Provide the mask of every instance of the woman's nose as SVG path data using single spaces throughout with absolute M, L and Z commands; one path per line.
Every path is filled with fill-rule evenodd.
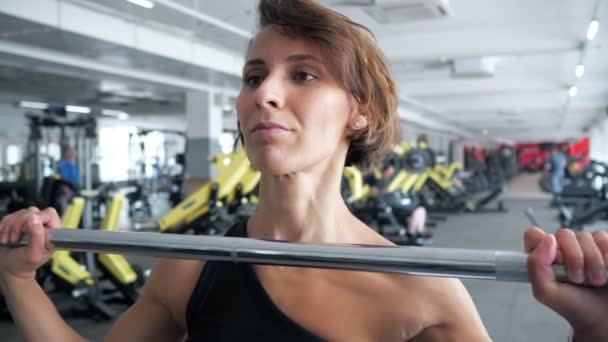
M 279 109 L 284 106 L 285 98 L 285 87 L 277 77 L 267 76 L 262 82 L 256 90 L 256 106 L 259 108 L 266 108 Z

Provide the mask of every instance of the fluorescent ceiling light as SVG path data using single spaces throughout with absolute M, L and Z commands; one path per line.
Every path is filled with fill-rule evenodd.
M 154 3 L 152 1 L 146 0 L 126 0 L 129 2 L 140 6 L 145 8 L 150 9 L 154 7 Z
M 48 108 L 48 104 L 46 103 L 30 101 L 20 101 L 19 103 L 19 107 L 33 109 L 39 109 L 44 110 Z
M 578 90 L 576 86 L 571 86 L 573 87 L 570 87 L 568 92 L 569 94 L 569 96 L 573 97 L 577 95 Z
M 589 25 L 587 33 L 587 40 L 591 41 L 591 40 L 595 39 L 599 29 L 599 21 L 595 20 L 593 20 Z
M 129 114 L 125 112 L 116 110 L 108 109 L 102 109 L 101 112 L 102 115 L 110 116 L 115 117 L 121 120 L 125 120 L 129 118 Z
M 101 112 L 102 115 L 113 116 L 117 116 L 123 113 L 125 113 L 124 112 L 116 110 L 108 109 L 102 109 Z
M 575 73 L 576 77 L 579 78 L 584 74 L 585 69 L 584 65 L 580 64 L 576 66 Z
M 89 114 L 91 111 L 92 110 L 88 107 L 78 106 L 68 105 L 64 107 L 67 112 L 69 112 L 85 114 Z

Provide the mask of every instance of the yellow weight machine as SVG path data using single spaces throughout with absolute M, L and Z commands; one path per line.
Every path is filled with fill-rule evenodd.
M 43 274 L 37 279 L 43 284 L 47 275 L 51 276 L 56 289 L 67 291 L 75 298 L 83 298 L 86 305 L 85 311 L 80 310 L 76 315 L 84 315 L 109 319 L 116 317 L 117 313 L 109 307 L 106 303 L 115 302 L 131 305 L 138 299 L 138 289 L 144 281 L 142 272 L 130 265 L 123 255 L 107 254 L 98 254 L 95 259 L 97 268 L 101 270 L 106 279 L 111 281 L 117 291 L 109 291 L 113 294 L 120 293 L 119 298 L 101 293 L 98 278 L 90 273 L 69 251 L 60 250 L 54 252 L 49 259 L 49 263 L 40 270 Z M 63 229 L 75 229 L 79 227 L 85 206 L 85 198 L 77 196 L 73 198 L 62 217 L 62 223 Z M 106 230 L 116 230 L 124 202 L 124 195 L 115 195 L 110 200 L 104 217 L 99 229 Z
M 453 181 L 453 175 L 456 170 L 460 168 L 460 164 L 454 163 L 448 168 L 438 165 L 424 172 L 416 182 L 413 187 L 414 191 L 420 192 L 424 186 L 429 186 L 434 197 L 432 201 L 435 205 L 427 209 L 434 211 L 457 212 L 496 212 L 494 211 L 502 212 L 506 211 L 503 205 L 502 201 L 498 201 L 498 205 L 496 209 L 492 209 L 486 208 L 487 204 L 498 198 L 502 192 L 502 188 L 493 189 L 486 194 L 475 198 L 466 192 L 466 189 L 456 186 Z
M 88 271 L 81 267 L 81 264 L 72 257 L 69 251 L 63 250 L 53 252 L 50 258 L 50 270 L 60 288 L 75 288 L 91 286 L 96 282 Z M 74 197 L 62 217 L 62 221 L 63 229 L 77 229 L 80 223 L 85 204 L 85 199 L 81 197 Z
M 131 265 L 124 256 L 113 254 L 98 254 L 96 259 L 98 267 L 122 294 L 124 298 L 123 302 L 129 305 L 133 304 L 139 296 L 138 292 L 138 288 L 142 286 L 144 282 L 144 276 L 141 270 Z M 109 202 L 107 209 L 99 228 L 101 230 L 113 231 L 117 230 L 121 211 L 124 205 L 125 199 L 124 195 L 114 195 Z
M 257 203 L 257 197 L 252 194 L 260 180 L 260 172 L 253 170 L 244 150 L 240 150 L 234 153 L 219 154 L 213 157 L 212 161 L 218 171 L 218 176 L 194 192 L 158 221 L 160 232 L 177 231 L 181 228 L 196 225 L 195 221 L 208 218 L 207 222 L 213 222 L 213 216 L 218 214 L 216 209 L 222 208 L 229 203 L 240 205 L 251 203 Z
M 365 199 L 368 195 L 370 187 L 363 182 L 363 177 L 361 172 L 358 168 L 350 166 L 351 167 L 345 167 L 343 171 L 343 177 L 345 181 L 346 187 L 343 192 L 343 196 L 347 204 L 349 205 L 360 202 Z
M 436 172 L 445 178 L 450 180 L 454 178 L 456 171 L 461 170 L 462 170 L 462 163 L 458 162 L 452 162 L 447 168 L 446 166 L 442 164 L 438 164 L 434 167 L 434 171 Z
M 62 316 L 87 317 L 91 317 L 105 319 L 113 319 L 117 314 L 110 308 L 97 296 L 96 278 L 77 261 L 69 251 L 60 250 L 54 252 L 50 257 L 48 263 L 37 271 L 36 279 L 44 287 L 45 281 L 48 276 L 52 278 L 55 290 L 60 290 L 69 293 L 73 298 L 82 299 L 85 306 L 75 310 L 71 310 L 67 313 L 62 313 Z M 63 229 L 78 229 L 81 220 L 85 205 L 85 198 L 77 196 L 73 198 L 62 216 L 62 223 Z
M 387 188 L 388 192 L 396 191 L 398 189 L 404 194 L 420 191 L 420 190 L 430 175 L 428 173 L 430 161 L 428 161 L 424 152 L 425 147 L 412 148 L 407 142 L 402 141 L 393 148 L 393 152 L 399 156 L 401 160 L 402 168 L 393 179 Z
M 420 154 L 417 155 L 418 159 L 409 162 L 415 164 L 421 164 L 407 167 L 408 163 L 407 155 L 412 149 L 407 142 L 403 141 L 393 147 L 392 152 L 395 158 L 400 160 L 399 164 L 404 164 L 407 166 L 398 170 L 390 181 L 385 190 L 388 193 L 399 191 L 403 194 L 407 194 L 420 189 L 428 177 L 426 165 Z M 361 171 L 355 167 L 344 167 L 343 176 L 346 181 L 348 188 L 344 195 L 347 204 L 354 204 L 363 202 L 369 197 L 370 186 L 364 182 Z M 372 172 L 378 180 L 381 176 L 381 171 L 376 169 Z

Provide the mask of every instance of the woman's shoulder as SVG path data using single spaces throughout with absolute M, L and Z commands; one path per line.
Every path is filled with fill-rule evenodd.
M 152 269 L 148 283 L 156 281 L 173 281 L 176 279 L 166 279 L 166 276 L 172 276 L 176 275 L 187 276 L 195 275 L 192 273 L 199 273 L 205 263 L 205 261 L 181 259 L 158 259 Z
M 171 293 L 173 289 L 187 287 L 192 285 L 193 288 L 205 264 L 205 261 L 174 259 L 158 259 L 158 260 L 153 267 L 149 278 L 146 283 L 146 286 L 156 291 L 159 291 L 164 297 L 167 293 Z
M 460 280 L 452 278 L 430 277 L 388 273 L 368 273 L 368 285 L 372 285 L 370 290 L 377 291 L 379 287 L 384 290 L 375 294 L 378 300 L 391 309 L 387 312 L 402 313 L 404 320 L 408 320 L 413 313 L 427 326 L 449 324 L 456 316 L 466 320 L 472 320 L 477 321 L 478 315 L 474 304 L 468 292 Z M 361 244 L 388 246 L 396 246 L 376 232 L 368 228 L 368 231 L 359 237 Z
M 177 318 L 185 318 L 188 302 L 206 264 L 206 261 L 179 259 L 158 259 L 153 268 L 144 290 L 148 294 L 171 310 Z M 225 236 L 242 237 L 246 236 L 246 220 L 242 220 L 237 222 L 226 232 Z
M 470 336 L 472 341 L 488 341 L 487 334 L 476 307 L 466 288 L 459 279 L 450 278 L 401 275 L 388 275 L 391 279 L 393 285 L 393 300 L 387 305 L 393 305 L 392 309 L 401 314 L 402 321 L 406 321 L 414 316 L 418 318 L 423 331 L 430 332 L 430 336 Z M 439 338 L 429 338 L 429 340 L 443 340 L 443 337 Z
M 348 231 L 347 238 L 344 239 L 349 243 L 365 245 L 378 246 L 396 246 L 394 243 L 387 239 L 376 231 L 361 221 L 357 219 L 355 219 Z

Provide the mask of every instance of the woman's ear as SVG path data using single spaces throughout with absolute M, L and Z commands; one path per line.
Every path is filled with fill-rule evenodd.
M 368 123 L 367 120 L 368 119 L 364 116 L 359 114 L 360 115 L 356 115 L 350 122 L 349 125 L 352 130 L 356 131 L 366 128 Z
M 349 121 L 349 126 L 352 130 L 357 131 L 367 127 L 368 123 L 365 115 L 368 111 L 369 105 L 362 105 L 358 99 L 353 98 L 351 104 L 351 109 Z

